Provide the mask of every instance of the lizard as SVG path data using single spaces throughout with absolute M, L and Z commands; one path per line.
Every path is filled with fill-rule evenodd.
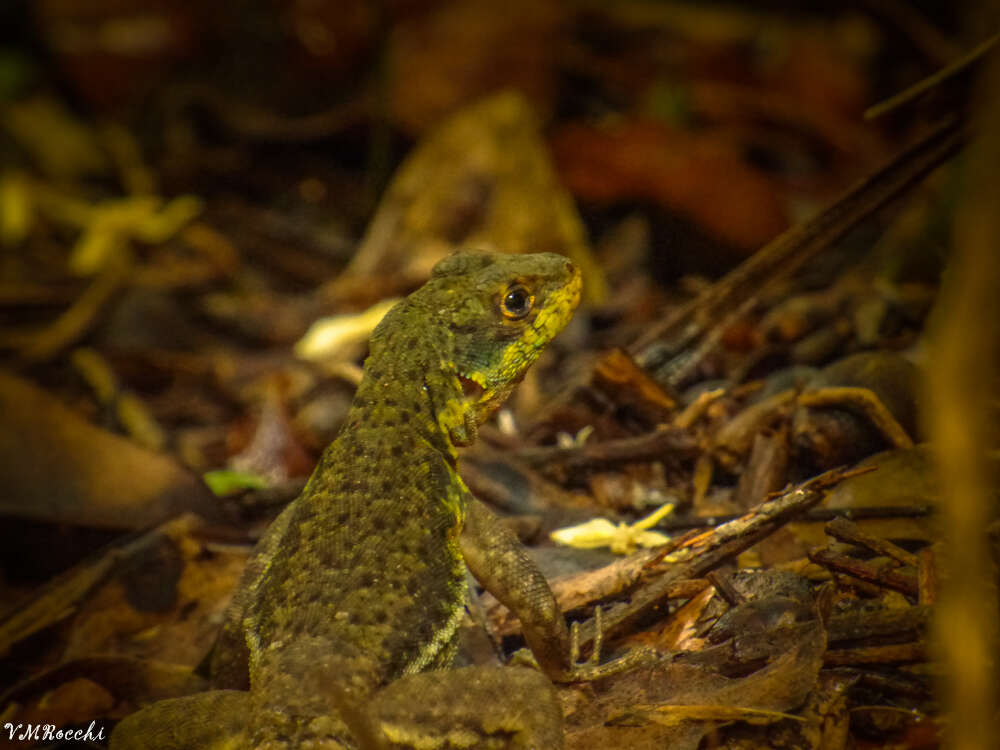
M 595 663 L 578 663 L 571 633 L 546 581 L 513 533 L 467 489 L 456 468 L 458 449 L 475 441 L 478 427 L 504 400 L 547 344 L 569 321 L 579 301 L 582 275 L 566 257 L 554 254 L 513 255 L 465 251 L 437 263 L 428 282 L 391 309 L 373 332 L 359 387 L 340 435 L 327 447 L 304 490 L 270 525 L 252 554 L 217 639 L 211 664 L 213 691 L 157 702 L 121 720 L 111 736 L 111 750 L 138 748 L 258 748 L 262 750 L 356 748 L 562 748 L 562 715 L 552 683 L 591 679 L 604 673 Z M 466 566 L 480 583 L 520 617 L 527 644 L 539 668 L 478 666 L 450 669 L 468 591 Z

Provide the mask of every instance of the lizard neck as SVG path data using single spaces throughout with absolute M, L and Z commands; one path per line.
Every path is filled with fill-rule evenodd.
M 351 408 L 345 435 L 354 432 L 367 450 L 379 450 L 379 444 L 415 441 L 429 445 L 453 462 L 457 456 L 456 444 L 466 444 L 472 440 L 456 440 L 456 436 L 463 436 L 470 422 L 474 433 L 476 416 L 463 391 L 463 385 L 450 361 L 445 342 L 426 334 L 430 326 L 422 325 L 424 335 L 418 338 L 406 335 L 411 326 L 401 326 L 400 331 L 389 335 L 373 350 L 364 367 L 364 375 Z

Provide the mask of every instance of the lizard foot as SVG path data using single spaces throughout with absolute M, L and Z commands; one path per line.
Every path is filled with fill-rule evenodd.
M 595 631 L 593 647 L 590 657 L 584 661 L 580 662 L 580 627 L 578 622 L 572 623 L 570 634 L 570 667 L 565 674 L 565 682 L 580 682 L 591 681 L 617 674 L 645 665 L 652 664 L 658 656 L 653 649 L 646 647 L 634 648 L 624 655 L 604 664 L 600 662 L 604 636 L 602 608 L 598 605 L 595 609 L 594 619 Z

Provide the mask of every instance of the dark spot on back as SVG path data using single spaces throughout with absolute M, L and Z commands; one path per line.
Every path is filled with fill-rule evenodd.
M 334 568 L 338 567 L 338 558 L 335 550 L 332 545 L 324 544 L 319 547 L 317 556 L 323 566 L 327 568 Z
M 433 636 L 435 623 L 431 622 L 431 620 L 425 618 L 417 624 L 417 629 L 420 634 L 421 641 L 425 642 L 430 640 Z
M 420 593 L 420 581 L 415 577 L 411 577 L 406 580 L 406 589 L 409 594 L 415 598 L 417 598 Z

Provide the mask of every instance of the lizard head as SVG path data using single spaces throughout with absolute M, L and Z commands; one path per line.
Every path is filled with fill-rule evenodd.
M 579 270 L 564 256 L 550 253 L 523 255 L 476 252 L 456 254 L 439 263 L 433 270 L 429 287 L 433 299 L 439 302 L 437 313 L 448 332 L 450 355 L 464 392 L 466 409 L 471 407 L 475 421 L 479 423 L 498 407 L 544 348 L 569 321 L 579 301 L 582 281 Z

